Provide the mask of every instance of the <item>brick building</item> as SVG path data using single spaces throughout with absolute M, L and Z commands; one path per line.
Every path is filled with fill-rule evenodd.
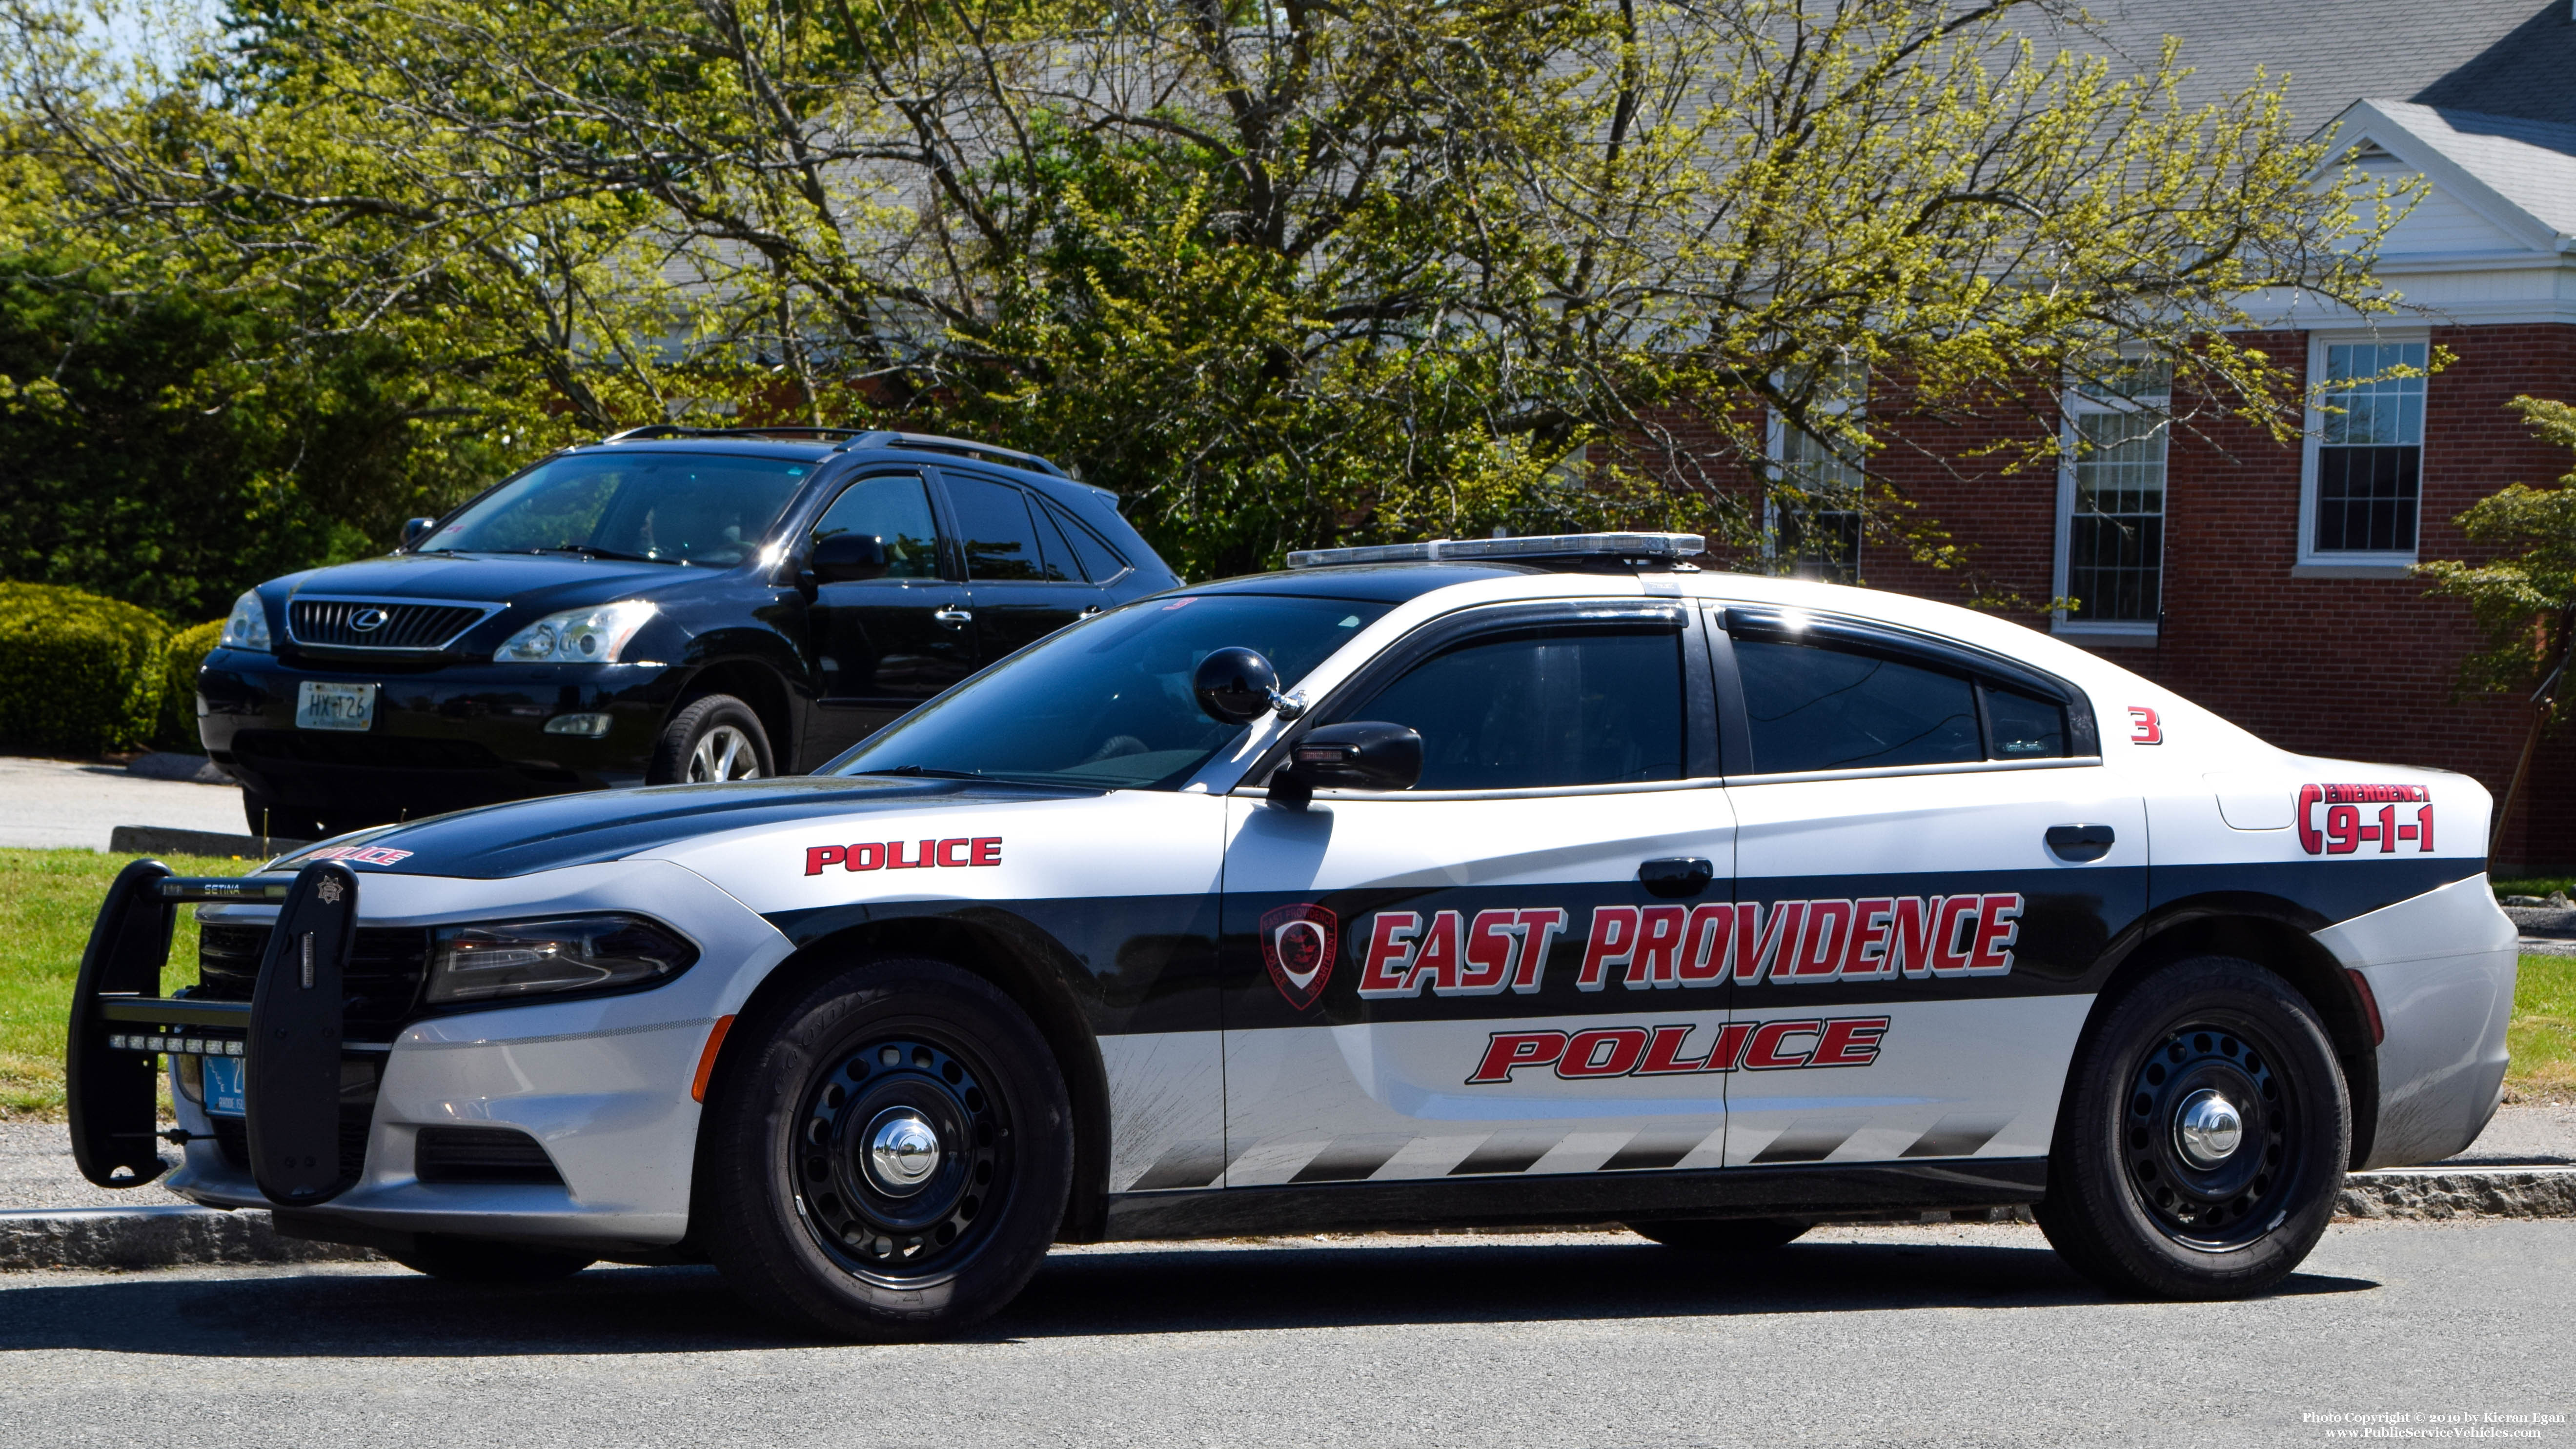
M 2166 379 L 2142 374 L 2129 388 L 2064 399 L 2065 428 L 2089 444 L 2054 475 L 1961 475 L 1884 453 L 1886 470 L 1975 553 L 1975 569 L 2026 599 L 2083 598 L 2082 611 L 2030 620 L 2198 700 L 2290 750 L 2464 770 L 2503 795 L 2530 718 L 2516 700 L 2454 698 L 2458 662 L 2478 641 L 2463 604 L 2428 597 L 2406 570 L 2415 561 L 2473 556 L 2452 519 L 2475 500 L 2512 483 L 2548 484 L 2570 471 L 2567 452 L 2538 444 L 2506 405 L 2517 393 L 2576 401 L 2576 0 L 2229 0 L 2114 0 L 2092 7 L 2122 51 L 2153 58 L 2161 34 L 2178 35 L 2209 96 L 2243 87 L 2259 65 L 2287 83 L 2297 119 L 2334 127 L 2336 150 L 2381 177 L 2421 177 L 2427 191 L 2384 246 L 2379 276 L 2404 302 L 2394 318 L 2286 312 L 2254 344 L 2304 376 L 2360 378 L 2446 348 L 2457 360 L 2428 379 L 2377 382 L 2337 395 L 2343 414 L 2311 417 L 2305 440 L 2284 448 L 2248 426 L 2161 429 L 2153 419 Z M 2504 868 L 2576 865 L 2576 730 L 2545 740 L 2497 858 Z M 1869 584 L 1939 597 L 1958 593 L 1961 582 L 1841 533 L 1826 519 L 1787 529 L 1776 545 L 1828 575 L 1855 569 Z M 1775 433 L 1775 455 L 1797 466 L 1800 440 Z

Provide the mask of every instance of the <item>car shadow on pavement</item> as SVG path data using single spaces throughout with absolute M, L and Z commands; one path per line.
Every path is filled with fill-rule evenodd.
M 963 1339 L 969 1343 L 1085 1336 L 1417 1324 L 1631 1319 L 1979 1307 L 2102 1305 L 2107 1300 L 2041 1246 L 1816 1242 L 1731 1261 L 1634 1243 L 1516 1245 L 1489 1240 L 1454 1245 L 1120 1248 L 1054 1254 L 1016 1303 Z M 176 1277 L 139 1274 L 102 1281 L 0 1286 L 0 1352 L 57 1348 L 193 1356 L 334 1357 L 696 1352 L 776 1348 L 806 1341 L 778 1331 L 732 1296 L 712 1270 L 697 1268 L 598 1270 L 539 1288 L 489 1289 L 452 1286 L 389 1268 L 381 1273 L 318 1272 Z M 2363 1280 L 2299 1273 L 2282 1286 L 2283 1296 L 2352 1292 L 2379 1286 Z

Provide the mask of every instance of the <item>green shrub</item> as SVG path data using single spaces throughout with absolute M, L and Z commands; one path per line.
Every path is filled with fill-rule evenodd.
M 0 583 L 0 698 L 0 749 L 92 755 L 147 745 L 159 727 L 168 626 L 156 616 L 136 606 L 52 585 Z
M 181 630 L 169 637 L 163 659 L 159 732 L 155 742 L 163 748 L 196 753 L 203 751 L 195 714 L 196 678 L 200 666 L 220 639 L 225 622 L 219 619 Z

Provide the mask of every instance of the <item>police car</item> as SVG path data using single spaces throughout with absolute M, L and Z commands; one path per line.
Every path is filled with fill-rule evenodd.
M 492 807 L 344 837 L 234 881 L 179 880 L 137 861 L 114 887 L 83 963 L 69 1051 L 76 1150 L 93 1182 L 156 1176 L 153 1063 L 167 1057 L 185 1157 L 168 1186 L 200 1204 L 271 1208 L 287 1233 L 371 1245 L 424 1272 L 485 1281 L 565 1274 L 593 1261 L 714 1261 L 744 1295 L 793 1323 L 862 1338 L 949 1333 L 1008 1302 L 1055 1241 L 1610 1219 L 1678 1249 L 1737 1253 L 1779 1246 L 1815 1223 L 2028 1204 L 2069 1262 L 2116 1293 L 2213 1299 L 2268 1289 L 2319 1240 L 2346 1168 L 2432 1161 L 2469 1144 L 2499 1101 L 2516 942 L 2483 877 L 2489 794 L 2459 774 L 2287 755 L 2130 672 L 2024 627 L 1916 598 L 1696 569 L 1688 536 L 1594 534 L 1297 554 L 1284 572 L 1174 590 L 1072 625 L 970 679 L 810 777 L 589 794 Z M 173 912 L 193 901 L 203 926 L 195 984 L 163 995 Z

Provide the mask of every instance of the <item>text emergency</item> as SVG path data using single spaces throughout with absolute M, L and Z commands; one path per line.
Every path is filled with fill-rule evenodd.
M 2364 845 L 2375 845 L 2377 854 L 2396 853 L 2402 841 L 2423 854 L 2434 850 L 2434 809 L 2426 786 L 2410 784 L 2309 783 L 2301 786 L 2297 798 L 2297 829 L 2302 849 L 2308 854 L 2344 855 L 2359 852 Z
M 1614 974 L 1627 989 L 1713 987 L 1729 980 L 1741 985 L 2002 975 L 2010 971 L 2024 902 L 2018 892 L 1946 896 L 1809 900 L 1698 905 L 1604 906 L 1592 910 L 1575 985 L 1584 991 L 1602 991 Z M 1549 908 L 1431 912 L 1376 912 L 1359 944 L 1362 962 L 1357 995 L 1369 999 L 1419 996 L 1424 987 L 1443 997 L 1538 992 L 1552 943 L 1570 921 L 1567 909 Z
M 836 864 L 851 872 L 885 869 L 1000 866 L 1002 837 L 927 839 L 916 842 L 898 841 L 808 847 L 804 875 L 813 876 Z M 911 858 L 906 858 L 906 850 L 916 850 Z
M 1514 1070 L 1549 1068 L 1557 1078 L 1572 1080 L 1612 1077 L 1866 1066 L 1876 1059 L 1891 1019 L 1883 1016 L 1726 1022 L 1696 1055 L 1689 1051 L 1690 1025 L 1624 1026 L 1569 1031 L 1544 1029 L 1493 1033 L 1476 1071 L 1465 1080 L 1468 1085 L 1508 1083 Z

